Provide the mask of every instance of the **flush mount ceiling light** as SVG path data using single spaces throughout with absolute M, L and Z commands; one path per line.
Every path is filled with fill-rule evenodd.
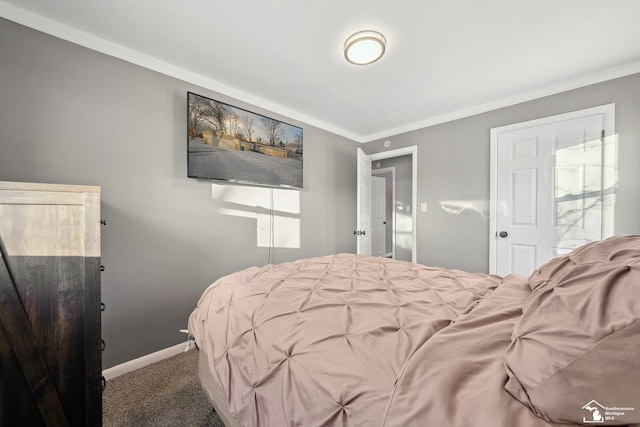
M 384 55 L 386 44 L 386 39 L 382 34 L 376 31 L 366 30 L 357 32 L 352 35 L 345 41 L 344 48 L 344 54 L 347 61 L 356 65 L 365 65 L 373 63 L 380 59 Z

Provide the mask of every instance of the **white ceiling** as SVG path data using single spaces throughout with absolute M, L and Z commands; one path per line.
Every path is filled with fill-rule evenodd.
M 640 71 L 640 0 L 320 0 L 315 2 L 299 0 L 0 0 L 0 16 L 8 19 L 97 50 L 219 92 L 361 142 L 373 140 Z M 343 60 L 342 45 L 351 32 L 372 28 L 385 34 L 388 48 L 382 60 L 369 66 L 354 66 Z

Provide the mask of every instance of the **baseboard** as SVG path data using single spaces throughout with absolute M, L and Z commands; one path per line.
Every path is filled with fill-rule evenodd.
M 120 364 L 102 371 L 102 374 L 106 380 L 109 380 L 124 374 L 162 360 L 173 356 L 185 351 L 185 343 L 181 343 L 173 346 Z

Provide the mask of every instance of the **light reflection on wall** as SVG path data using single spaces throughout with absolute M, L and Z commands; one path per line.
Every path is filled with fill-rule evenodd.
M 225 215 L 255 219 L 256 223 L 256 243 L 257 247 L 293 248 L 300 248 L 300 191 L 286 189 L 219 184 L 212 183 L 212 199 L 222 202 L 218 212 Z
M 395 226 L 395 230 L 396 248 L 409 254 L 411 253 L 413 243 L 413 218 L 411 212 L 411 205 L 406 205 L 400 202 L 396 201 Z M 403 253 L 396 257 L 402 260 Z
M 489 200 L 448 200 L 446 201 L 441 201 L 440 204 L 441 208 L 446 212 L 453 215 L 459 215 L 466 211 L 477 212 L 484 221 L 489 219 Z

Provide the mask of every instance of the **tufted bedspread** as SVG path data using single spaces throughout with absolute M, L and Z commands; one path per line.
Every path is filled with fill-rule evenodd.
M 261 426 L 466 427 L 470 426 L 531 427 L 591 423 L 640 427 L 640 236 L 620 236 L 589 244 L 544 264 L 528 278 L 516 275 L 501 277 L 428 267 L 407 262 L 349 254 L 339 254 L 244 270 L 219 279 L 204 292 L 189 320 L 189 329 L 200 349 L 199 376 L 206 392 L 227 426 Z
M 495 289 L 502 281 L 500 277 L 423 266 L 419 264 L 351 254 L 339 254 L 244 270 L 220 279 L 204 292 L 189 320 L 189 329 L 206 360 L 203 366 L 210 371 L 212 384 L 226 401 L 217 403 L 218 412 L 227 412 L 233 425 L 310 426 L 346 425 L 361 426 L 383 425 L 393 389 L 407 362 L 430 338 Z

